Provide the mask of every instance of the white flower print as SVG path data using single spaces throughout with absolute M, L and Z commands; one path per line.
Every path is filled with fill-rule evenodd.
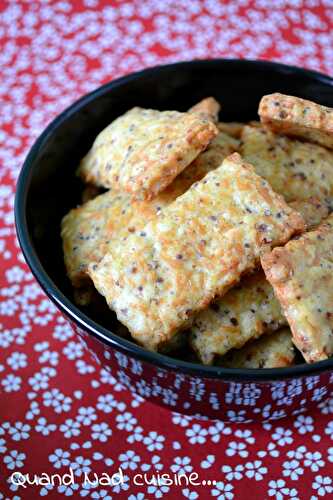
M 68 485 L 61 485 L 57 487 L 57 491 L 63 495 L 66 496 L 72 496 L 76 490 L 77 491 L 79 488 L 79 484 L 75 483 L 72 483 L 67 486 Z
M 43 395 L 43 402 L 46 407 L 52 407 L 56 413 L 68 412 L 71 408 L 72 398 L 64 395 L 59 390 L 54 388 L 50 391 L 45 392 Z
M 189 499 L 190 500 L 197 500 L 199 497 L 198 493 L 194 491 L 190 491 L 188 488 L 186 488 L 182 490 L 182 493 L 184 497 Z
M 8 364 L 13 370 L 17 370 L 21 368 L 25 368 L 27 365 L 27 355 L 24 353 L 17 352 L 13 352 L 7 359 Z
M 107 394 L 105 395 L 100 395 L 98 398 L 97 408 L 105 413 L 109 413 L 113 411 L 113 409 L 117 409 L 119 412 L 123 412 L 125 410 L 126 406 L 123 402 L 119 402 L 115 400 L 113 394 Z
M 128 469 L 133 470 L 137 469 L 140 458 L 133 450 L 129 450 L 125 452 L 120 454 L 118 458 L 121 463 L 121 468 L 124 469 Z
M 246 411 L 244 410 L 240 410 L 237 412 L 236 412 L 233 410 L 228 410 L 227 413 L 227 415 L 231 422 L 245 422 L 246 420 L 245 414 L 246 416 Z
M 333 397 L 331 397 L 321 402 L 318 406 L 320 409 L 322 414 L 333 414 Z
M 188 426 L 192 419 L 190 416 L 180 414 L 180 413 L 173 412 L 172 422 L 176 425 L 181 425 L 179 426 L 184 427 Z
M 128 500 L 145 500 L 145 495 L 142 493 L 138 493 L 136 494 L 131 494 L 128 498 Z
M 31 428 L 29 424 L 24 424 L 21 422 L 17 422 L 13 425 L 15 426 L 10 427 L 8 431 L 14 441 L 18 441 L 28 439 L 29 437 L 29 432 Z
M 259 481 L 263 479 L 263 474 L 264 476 L 267 472 L 267 467 L 263 466 L 262 461 L 256 460 L 253 462 L 249 462 L 245 464 L 245 474 L 248 478 L 252 479 L 253 478 L 257 481 Z
M 171 466 L 171 469 L 173 473 L 181 474 L 185 474 L 185 475 L 193 470 L 193 468 L 191 464 L 191 460 L 189 456 L 181 457 L 178 456 L 174 458 L 174 462 Z
M 94 366 L 90 365 L 83 360 L 82 359 L 78 359 L 80 360 L 77 360 L 75 365 L 79 374 L 83 375 L 88 374 L 94 373 L 95 371 L 95 370 Z
M 63 354 L 70 360 L 74 360 L 83 356 L 83 348 L 82 344 L 74 341 L 70 341 L 64 348 L 63 350 Z
M 169 486 L 165 485 L 163 481 L 162 480 L 158 482 L 160 483 L 155 485 L 153 484 L 148 486 L 147 490 L 148 494 L 154 495 L 156 499 L 161 498 L 165 495 L 164 494 L 168 493 L 170 489 Z
M 322 459 L 322 455 L 320 452 L 316 451 L 314 452 L 307 452 L 305 455 L 304 466 L 310 468 L 312 472 L 318 472 L 320 468 L 324 466 L 326 464 L 325 463 Z
M 291 444 L 293 441 L 292 435 L 292 431 L 289 429 L 285 429 L 281 427 L 277 427 L 272 435 L 272 439 L 278 442 L 276 443 L 281 446 L 285 446 L 287 444 Z
M 121 490 L 125 490 L 125 491 L 129 489 L 129 478 L 125 473 L 123 476 L 123 482 L 120 483 L 115 485 L 112 489 L 113 492 L 118 494 Z
M 97 419 L 97 416 L 93 407 L 80 407 L 78 413 L 78 417 L 77 415 L 76 420 L 86 426 L 92 425 L 90 424 Z
M 125 412 L 125 413 L 117 415 L 116 420 L 117 424 L 117 428 L 121 430 L 126 430 L 127 432 L 131 432 L 134 428 L 137 422 L 137 419 L 133 417 L 133 415 L 129 412 Z
M 75 458 L 74 462 L 71 462 L 70 466 L 74 472 L 75 475 L 79 477 L 80 476 L 85 473 L 89 474 L 91 470 L 91 460 L 83 457 L 84 456 L 79 456 Z
M 294 425 L 298 430 L 299 434 L 304 434 L 308 432 L 312 432 L 314 430 L 313 419 L 311 416 L 298 415 L 294 423 Z
M 325 429 L 325 434 L 327 434 L 333 441 L 333 420 L 329 422 Z
M 299 460 L 303 459 L 307 450 L 307 449 L 304 445 L 300 446 L 295 450 L 289 450 L 287 453 L 288 458 L 294 458 Z
M 38 359 L 39 362 L 42 363 L 48 363 L 53 366 L 57 366 L 58 362 L 59 356 L 58 352 L 45 350 L 42 354 Z
M 285 481 L 283 479 L 280 479 L 276 480 L 271 480 L 268 485 L 269 486 L 268 495 L 271 497 L 275 497 L 276 500 L 281 500 L 285 497 L 291 498 L 294 500 L 299 500 L 297 497 L 297 490 L 294 488 L 289 489 L 286 485 Z
M 50 483 L 43 486 L 40 491 L 40 496 L 45 496 L 49 494 L 49 490 L 50 491 L 54 489 L 54 485 Z
M 170 389 L 163 389 L 163 402 L 166 404 L 171 406 L 175 406 L 177 402 L 178 397 L 177 393 L 176 393 Z
M 136 427 L 135 427 L 132 433 L 132 434 L 127 437 L 127 442 L 131 443 L 131 444 L 135 442 L 139 442 L 143 440 L 143 428 L 139 426 L 138 426 Z
M 99 491 L 95 491 L 91 494 L 91 498 L 96 499 L 112 500 L 112 497 L 108 494 L 107 490 L 103 489 Z
M 213 455 L 207 455 L 207 457 L 203 460 L 202 460 L 200 464 L 201 468 L 206 469 L 210 468 L 214 463 L 215 461 L 215 456 Z
M 208 434 L 208 430 L 202 427 L 198 424 L 193 424 L 192 427 L 186 430 L 186 435 L 189 439 L 190 444 L 202 444 L 206 442 L 206 437 Z
M 299 476 L 303 474 L 304 470 L 300 465 L 299 461 L 294 459 L 290 461 L 285 461 L 283 464 L 283 475 L 286 477 L 290 477 L 291 480 L 298 480 Z
M 226 454 L 229 456 L 233 456 L 238 454 L 239 456 L 244 458 L 248 456 L 248 452 L 246 449 L 246 444 L 241 442 L 230 441 L 228 448 L 226 450 Z
M 2 385 L 5 392 L 15 392 L 20 390 L 22 381 L 21 377 L 17 376 L 13 374 L 9 374 L 1 381 L 1 385 Z
M 235 433 L 235 436 L 239 438 L 244 439 L 247 443 L 252 444 L 256 441 L 252 435 L 252 432 L 249 430 L 245 430 L 237 429 Z
M 220 440 L 222 435 L 230 435 L 231 433 L 231 428 L 225 425 L 223 422 L 218 421 L 208 428 L 208 431 L 211 437 L 211 439 L 214 443 L 218 443 Z
M 211 490 L 211 494 L 212 496 L 217 498 L 217 500 L 229 500 L 233 499 L 234 495 L 232 492 L 233 488 L 234 487 L 230 484 L 222 483 L 224 482 L 220 481 L 215 484 L 215 485 L 213 489 Z
M 72 337 L 73 337 L 74 333 L 69 323 L 65 323 L 56 325 L 54 331 L 53 336 L 56 340 L 65 341 Z
M 241 464 L 239 464 L 234 467 L 232 467 L 228 465 L 223 465 L 221 469 L 224 474 L 226 475 L 226 479 L 229 481 L 242 479 L 243 477 L 244 466 Z
M 328 450 L 328 460 L 331 462 L 333 462 L 333 447 L 330 447 Z
M 312 488 L 317 491 L 317 494 L 322 497 L 327 496 L 325 495 L 333 493 L 332 478 L 328 476 L 324 476 L 319 475 L 315 476 L 315 480 L 312 484 Z
M 59 430 L 64 433 L 64 437 L 69 438 L 80 435 L 80 426 L 81 426 L 80 422 L 76 421 L 72 419 L 66 419 L 64 423 L 60 425 Z
M 141 470 L 145 472 L 151 469 L 157 470 L 158 471 L 162 470 L 163 466 L 161 462 L 159 461 L 161 460 L 159 456 L 157 455 L 153 455 L 150 464 L 144 463 L 141 466 Z
M 59 448 L 55 450 L 53 454 L 49 455 L 49 460 L 53 465 L 54 467 L 58 469 L 64 466 L 68 466 L 70 463 L 69 456 L 70 458 L 70 453 Z
M 16 450 L 11 450 L 8 455 L 4 456 L 3 460 L 9 470 L 15 470 L 19 468 L 22 468 L 24 464 L 24 461 L 26 457 L 25 453 L 19 452 Z
M 0 439 L 0 453 L 5 453 L 7 450 L 6 443 L 5 439 L 1 438 Z
M 267 456 L 268 455 L 269 455 L 274 458 L 278 457 L 280 454 L 280 453 L 275 443 L 270 442 L 267 447 L 267 450 L 261 450 L 257 453 L 258 457 L 262 458 Z
M 40 414 L 40 411 L 38 403 L 36 401 L 32 401 L 30 405 L 30 408 L 26 414 L 25 417 L 27 420 L 32 420 L 35 416 Z
M 34 376 L 29 378 L 28 381 L 34 391 L 37 391 L 41 389 L 46 389 L 48 388 L 49 378 L 46 374 L 38 372 L 34 375 Z
M 143 438 L 143 444 L 147 446 L 148 451 L 162 450 L 164 446 L 165 437 L 161 435 L 160 435 L 155 431 L 150 431 L 148 435 Z
M 103 422 L 101 423 L 92 425 L 92 439 L 97 440 L 101 442 L 106 442 L 112 434 L 112 430 L 109 427 L 107 423 Z
M 38 432 L 42 434 L 44 436 L 48 436 L 50 433 L 51 432 L 55 431 L 57 427 L 55 424 L 48 424 L 46 418 L 42 417 L 40 417 L 37 422 L 37 423 L 35 427 L 36 432 Z

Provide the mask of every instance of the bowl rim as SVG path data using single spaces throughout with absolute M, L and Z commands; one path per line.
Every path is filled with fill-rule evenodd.
M 140 361 L 155 365 L 160 368 L 174 371 L 206 379 L 265 382 L 309 375 L 314 375 L 327 370 L 333 370 L 333 358 L 310 364 L 302 364 L 284 368 L 258 369 L 237 369 L 203 365 L 180 360 L 158 353 L 152 352 L 132 342 L 117 335 L 94 321 L 83 312 L 68 298 L 61 292 L 42 265 L 34 248 L 28 229 L 26 214 L 26 203 L 35 160 L 46 141 L 67 119 L 96 98 L 101 96 L 124 84 L 160 72 L 197 66 L 217 65 L 242 65 L 249 70 L 255 68 L 263 71 L 268 68 L 284 73 L 297 73 L 314 80 L 333 86 L 333 78 L 316 71 L 271 61 L 243 59 L 222 59 L 202 59 L 176 62 L 171 64 L 154 66 L 116 79 L 101 86 L 77 100 L 58 115 L 55 119 L 50 122 L 31 147 L 24 162 L 17 181 L 14 208 L 16 230 L 20 246 L 26 261 L 36 280 L 48 296 L 66 316 L 70 320 L 104 344 Z

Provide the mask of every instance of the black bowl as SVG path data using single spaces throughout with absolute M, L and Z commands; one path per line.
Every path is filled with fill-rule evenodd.
M 81 186 L 74 174 L 78 162 L 90 147 L 97 133 L 118 116 L 136 105 L 148 108 L 185 110 L 205 96 L 214 95 L 223 105 L 223 117 L 225 121 L 255 119 L 259 101 L 262 95 L 277 91 L 310 99 L 333 107 L 333 79 L 318 73 L 284 65 L 261 61 L 231 60 L 207 60 L 180 63 L 148 69 L 114 81 L 85 96 L 63 112 L 48 126 L 33 146 L 24 164 L 18 181 L 15 204 L 16 227 L 21 247 L 30 268 L 45 292 L 70 321 L 100 363 L 114 374 L 128 388 L 175 411 L 225 420 L 242 421 L 275 418 L 304 411 L 307 407 L 325 403 L 333 384 L 333 359 L 309 365 L 303 364 L 288 368 L 263 370 L 231 369 L 203 366 L 152 353 L 115 334 L 118 325 L 112 313 L 105 316 L 81 310 L 71 300 L 71 288 L 64 269 L 60 235 L 60 221 L 64 214 L 79 202 Z

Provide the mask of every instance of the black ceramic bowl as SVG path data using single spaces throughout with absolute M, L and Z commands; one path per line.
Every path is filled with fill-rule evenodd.
M 230 369 L 211 367 L 176 360 L 166 356 L 149 352 L 133 343 L 116 335 L 117 323 L 111 312 L 107 317 L 81 311 L 71 300 L 71 288 L 64 269 L 60 235 L 60 221 L 64 214 L 79 202 L 80 185 L 74 174 L 78 162 L 90 147 L 98 132 L 118 116 L 136 105 L 148 108 L 185 110 L 205 96 L 215 96 L 223 105 L 223 121 L 255 119 L 259 101 L 262 95 L 277 91 L 314 100 L 328 106 L 333 106 L 333 79 L 318 73 L 284 65 L 260 61 L 232 60 L 206 60 L 180 63 L 149 69 L 114 81 L 85 96 L 59 115 L 46 129 L 33 146 L 25 162 L 18 181 L 15 205 L 16 226 L 20 243 L 27 262 L 39 283 L 51 299 L 70 321 L 102 365 L 111 371 L 125 386 L 146 398 L 179 412 L 238 422 L 282 417 L 287 414 L 302 412 L 307 407 L 325 403 L 333 386 L 333 359 L 309 365 L 303 364 L 288 368 L 260 370 Z

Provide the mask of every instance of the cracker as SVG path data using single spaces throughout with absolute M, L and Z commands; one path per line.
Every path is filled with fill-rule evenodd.
M 284 328 L 270 335 L 266 335 L 257 340 L 246 345 L 242 349 L 232 351 L 222 358 L 219 363 L 224 367 L 233 368 L 248 368 L 252 369 L 265 368 L 280 368 L 289 366 L 293 364 L 295 359 L 295 353 L 291 333 L 289 328 Z
M 233 288 L 220 299 L 213 303 L 196 317 L 189 333 L 189 342 L 203 364 L 213 364 L 215 357 L 223 355 L 233 348 L 239 349 L 250 340 L 255 339 L 266 333 L 274 331 L 287 323 L 278 301 L 275 297 L 273 289 L 265 277 L 263 271 L 259 271 L 252 275 L 244 277 L 238 286 Z
M 331 204 L 314 197 L 308 198 L 310 199 L 290 202 L 290 206 L 295 210 L 301 214 L 305 222 L 308 230 L 313 229 L 318 226 L 321 222 L 323 220 L 329 215 L 330 211 L 330 206 Z
M 301 98 L 277 93 L 262 97 L 259 107 L 259 113 L 262 123 L 267 127 L 275 132 L 301 138 L 321 145 L 331 149 L 333 148 L 333 109 L 321 105 Z
M 89 278 L 86 272 L 88 265 L 92 262 L 99 262 L 106 252 L 108 247 L 123 239 L 131 233 L 142 229 L 150 219 L 156 216 L 159 212 L 187 190 L 191 185 L 219 166 L 225 157 L 237 150 L 239 146 L 239 141 L 220 132 L 206 150 L 202 153 L 162 192 L 152 200 L 146 201 L 132 201 L 129 195 L 125 193 L 117 193 L 111 190 L 99 196 L 78 208 L 72 210 L 64 218 L 62 222 L 62 234 L 65 263 L 68 275 L 75 287 L 81 286 Z
M 188 112 L 196 114 L 201 118 L 213 121 L 215 124 L 218 120 L 218 117 L 221 107 L 219 103 L 212 97 L 207 97 L 189 109 Z
M 211 120 L 205 120 L 192 113 L 180 113 L 176 111 L 159 111 L 135 107 L 114 121 L 98 135 L 91 149 L 81 162 L 78 172 L 85 182 L 89 182 L 101 186 L 131 193 L 134 197 L 142 199 L 151 199 L 161 191 L 205 149 L 218 132 Z
M 245 125 L 245 123 L 237 122 L 218 122 L 217 126 L 220 132 L 222 132 L 231 136 L 237 139 L 239 139 L 241 135 L 242 130 Z
M 195 314 L 206 307 L 215 296 L 224 294 L 231 286 L 237 282 L 242 274 L 254 268 L 264 249 L 285 242 L 294 234 L 304 230 L 304 220 L 286 204 L 282 197 L 273 192 L 268 183 L 255 174 L 252 166 L 245 164 L 236 152 L 227 158 L 219 168 L 209 173 L 155 218 L 138 234 L 133 235 L 127 239 L 126 245 L 113 246 L 99 264 L 89 266 L 89 273 L 97 289 L 106 299 L 111 309 L 115 311 L 119 320 L 126 325 L 135 339 L 148 349 L 156 350 L 171 339 L 177 331 L 189 325 Z
M 331 214 L 316 230 L 306 233 L 298 239 L 292 240 L 283 247 L 277 248 L 263 256 L 261 260 L 266 276 L 272 285 L 276 295 L 280 302 L 293 334 L 294 343 L 302 353 L 307 362 L 313 362 L 326 359 L 333 354 L 333 217 Z
M 282 194 L 287 201 L 304 200 L 315 196 L 321 200 L 332 197 L 333 193 L 333 152 L 320 146 L 291 139 L 287 137 L 277 135 L 263 128 L 244 126 L 241 137 L 242 145 L 240 150 L 244 158 L 254 166 L 257 173 L 268 181 L 276 192 Z

